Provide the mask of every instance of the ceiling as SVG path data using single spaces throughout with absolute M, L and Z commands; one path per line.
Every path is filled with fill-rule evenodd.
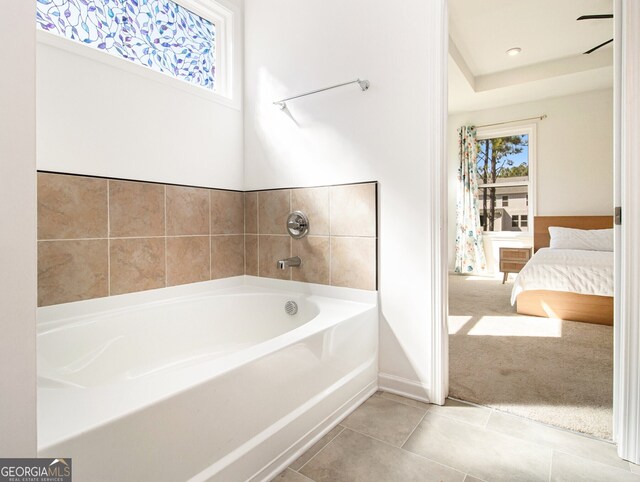
M 611 87 L 613 82 L 613 49 L 611 44 L 589 55 L 582 55 L 583 52 L 613 37 L 613 19 L 575 21 L 579 15 L 613 13 L 613 0 L 449 0 L 450 33 L 449 84 L 449 109 L 450 113 L 476 110 Z M 513 47 L 520 47 L 523 51 L 517 56 L 507 56 L 506 51 Z

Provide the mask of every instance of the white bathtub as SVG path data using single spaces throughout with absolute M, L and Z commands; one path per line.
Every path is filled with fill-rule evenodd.
M 228 279 L 38 309 L 38 452 L 41 457 L 73 457 L 74 480 L 89 481 L 269 480 L 377 389 L 377 293 L 248 277 Z M 300 310 L 292 316 L 285 313 L 285 302 L 295 300 Z

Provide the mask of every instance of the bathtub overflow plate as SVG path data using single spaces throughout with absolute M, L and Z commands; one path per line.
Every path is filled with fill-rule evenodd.
M 297 314 L 298 310 L 298 306 L 296 302 L 291 300 L 290 300 L 285 303 L 285 312 L 289 315 L 293 315 Z
M 309 221 L 307 216 L 303 212 L 299 211 L 294 211 L 289 214 L 287 220 L 287 230 L 290 236 L 295 239 L 300 239 L 304 237 L 308 234 L 309 228 Z

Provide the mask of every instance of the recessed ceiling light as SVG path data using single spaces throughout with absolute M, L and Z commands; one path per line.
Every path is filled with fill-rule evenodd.
M 522 50 L 522 49 L 518 47 L 514 47 L 507 50 L 506 53 L 510 56 L 515 56 L 519 54 Z

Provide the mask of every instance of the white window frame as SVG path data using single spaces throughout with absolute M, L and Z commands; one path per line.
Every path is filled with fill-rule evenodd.
M 495 238 L 508 238 L 533 237 L 533 221 L 536 214 L 536 164 L 537 124 L 526 124 L 522 125 L 479 128 L 478 127 L 476 137 L 478 141 L 487 139 L 517 135 L 528 135 L 529 167 L 529 180 L 526 182 L 505 182 L 482 185 L 492 187 L 511 187 L 527 185 L 529 198 L 528 209 L 528 231 L 483 231 L 483 236 Z
M 203 18 L 212 21 L 216 28 L 216 75 L 215 79 L 216 87 L 216 94 L 229 98 L 231 98 L 232 75 L 233 37 L 233 11 L 212 0 L 171 0 Z
M 240 105 L 238 97 L 239 93 L 234 92 L 234 30 L 235 12 L 231 9 L 214 0 L 170 0 L 197 15 L 214 23 L 216 30 L 216 58 L 215 91 L 193 84 L 164 72 L 160 72 L 119 57 L 110 53 L 89 47 L 77 41 L 63 37 L 53 32 L 37 29 L 37 41 L 108 65 L 170 86 L 179 89 L 215 102 L 239 109 Z

